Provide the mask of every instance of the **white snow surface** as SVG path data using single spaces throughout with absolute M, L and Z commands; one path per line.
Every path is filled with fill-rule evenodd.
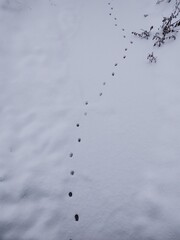
M 143 240 L 180 240 L 180 234 L 180 80 L 179 76 L 180 48 L 179 35 L 176 41 L 170 41 L 161 48 L 154 48 L 151 40 L 142 40 L 133 36 L 130 32 L 148 28 L 154 24 L 154 32 L 161 24 L 162 17 L 169 14 L 173 6 L 173 1 L 169 4 L 165 2 L 157 5 L 155 0 L 4 0 L 0 0 L 0 240 Z M 156 64 L 150 64 L 146 58 L 153 51 L 158 60 Z M 75 222 L 75 214 L 79 215 L 79 220 Z M 71 191 L 72 197 L 68 196 Z

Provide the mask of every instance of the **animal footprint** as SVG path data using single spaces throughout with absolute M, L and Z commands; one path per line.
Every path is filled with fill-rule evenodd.
M 75 221 L 79 221 L 79 215 L 77 214 L 75 214 L 74 219 L 75 217 Z
M 69 156 L 71 159 L 73 157 L 73 153 L 70 153 Z
M 72 192 L 70 192 L 68 193 L 69 197 L 72 197 L 73 193 L 72 195 Z

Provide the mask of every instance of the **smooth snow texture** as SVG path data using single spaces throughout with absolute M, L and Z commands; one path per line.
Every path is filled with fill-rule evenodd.
M 156 0 L 113 0 L 109 1 L 101 0 L 0 0 L 0 147 L 0 240 L 117 240 L 180 240 L 180 189 L 179 164 L 180 148 L 180 84 L 178 71 L 180 58 L 178 53 L 180 49 L 179 36 L 175 42 L 169 42 L 161 48 L 153 48 L 153 42 L 135 38 L 130 32 L 149 28 L 153 24 L 155 32 L 160 25 L 162 17 L 170 14 L 173 4 L 163 3 L 156 5 Z M 146 58 L 153 51 L 158 60 L 157 64 L 149 64 Z M 145 19 L 144 14 L 149 14 Z

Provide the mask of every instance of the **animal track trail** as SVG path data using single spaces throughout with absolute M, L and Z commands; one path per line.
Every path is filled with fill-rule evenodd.
M 115 26 L 118 32 L 119 28 L 122 31 L 122 36 L 124 40 L 130 44 L 128 45 L 127 43 L 127 47 L 124 48 L 124 52 L 125 53 L 121 55 L 124 61 L 127 57 L 127 54 L 126 54 L 128 51 L 129 45 L 133 45 L 133 41 L 129 39 L 129 42 L 128 40 L 126 35 L 127 35 L 124 27 L 122 28 L 117 27 L 122 25 L 121 24 L 116 16 L 114 16 L 114 8 L 111 4 L 111 2 L 108 2 L 108 6 L 110 6 L 109 12 L 109 16 L 111 16 L 113 15 L 114 24 L 114 28 Z M 80 217 L 78 213 L 75 213 L 74 216 L 74 221 L 77 222 L 80 220 Z M 79 135 L 76 139 L 76 141 L 78 144 L 82 142 L 82 137 L 81 139 L 80 133 Z M 69 173 L 71 177 L 75 178 L 75 171 L 73 170 L 72 169 Z M 67 193 L 70 199 L 71 197 L 73 200 L 73 191 L 70 191 Z M 114 70 L 121 64 L 117 62 L 115 62 L 113 66 Z M 80 128 L 80 124 L 79 122 L 75 124 L 75 126 L 78 130 L 79 132 Z M 84 103 L 84 104 L 87 109 L 89 105 L 89 101 L 86 100 Z M 69 157 L 71 159 L 75 158 L 74 157 L 74 153 L 72 152 L 70 152 Z M 111 75 L 111 77 L 115 77 L 115 71 L 112 70 Z M 88 114 L 87 110 L 83 112 L 83 114 L 86 118 Z M 103 91 L 99 91 L 99 97 L 102 97 L 103 95 Z M 106 81 L 102 82 L 102 86 L 105 87 L 106 85 Z M 71 237 L 69 240 L 73 240 Z
M 114 22 L 115 20 L 114 26 L 117 27 L 118 25 L 117 21 L 117 17 L 114 17 Z M 123 55 L 123 59 L 125 60 L 127 56 L 125 55 Z M 126 39 L 126 35 L 124 34 L 123 33 L 123 38 Z M 127 46 L 124 50 L 126 53 L 128 49 L 127 50 Z M 116 62 L 114 66 L 117 67 L 118 64 Z M 125 28 L 122 28 L 122 31 L 125 32 Z M 115 74 L 113 71 L 112 76 L 115 76 Z M 112 10 L 115 8 L 111 7 L 111 11 Z M 108 5 L 111 5 L 109 1 Z M 112 13 L 108 14 L 111 15 L 111 14 Z

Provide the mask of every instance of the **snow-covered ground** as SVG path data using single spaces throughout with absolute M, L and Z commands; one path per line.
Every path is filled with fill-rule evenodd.
M 161 48 L 153 48 L 153 42 L 134 37 L 130 32 L 138 31 L 142 28 L 147 29 L 152 25 L 157 29 L 161 23 L 162 17 L 169 14 L 173 6 L 173 2 L 156 5 L 156 0 L 50 0 L 0 0 L 0 240 L 152 240 L 180 240 L 180 160 L 180 81 L 179 77 L 180 47 L 179 37 L 174 42 L 169 42 Z M 157 64 L 151 64 L 145 59 L 152 50 L 157 57 Z

